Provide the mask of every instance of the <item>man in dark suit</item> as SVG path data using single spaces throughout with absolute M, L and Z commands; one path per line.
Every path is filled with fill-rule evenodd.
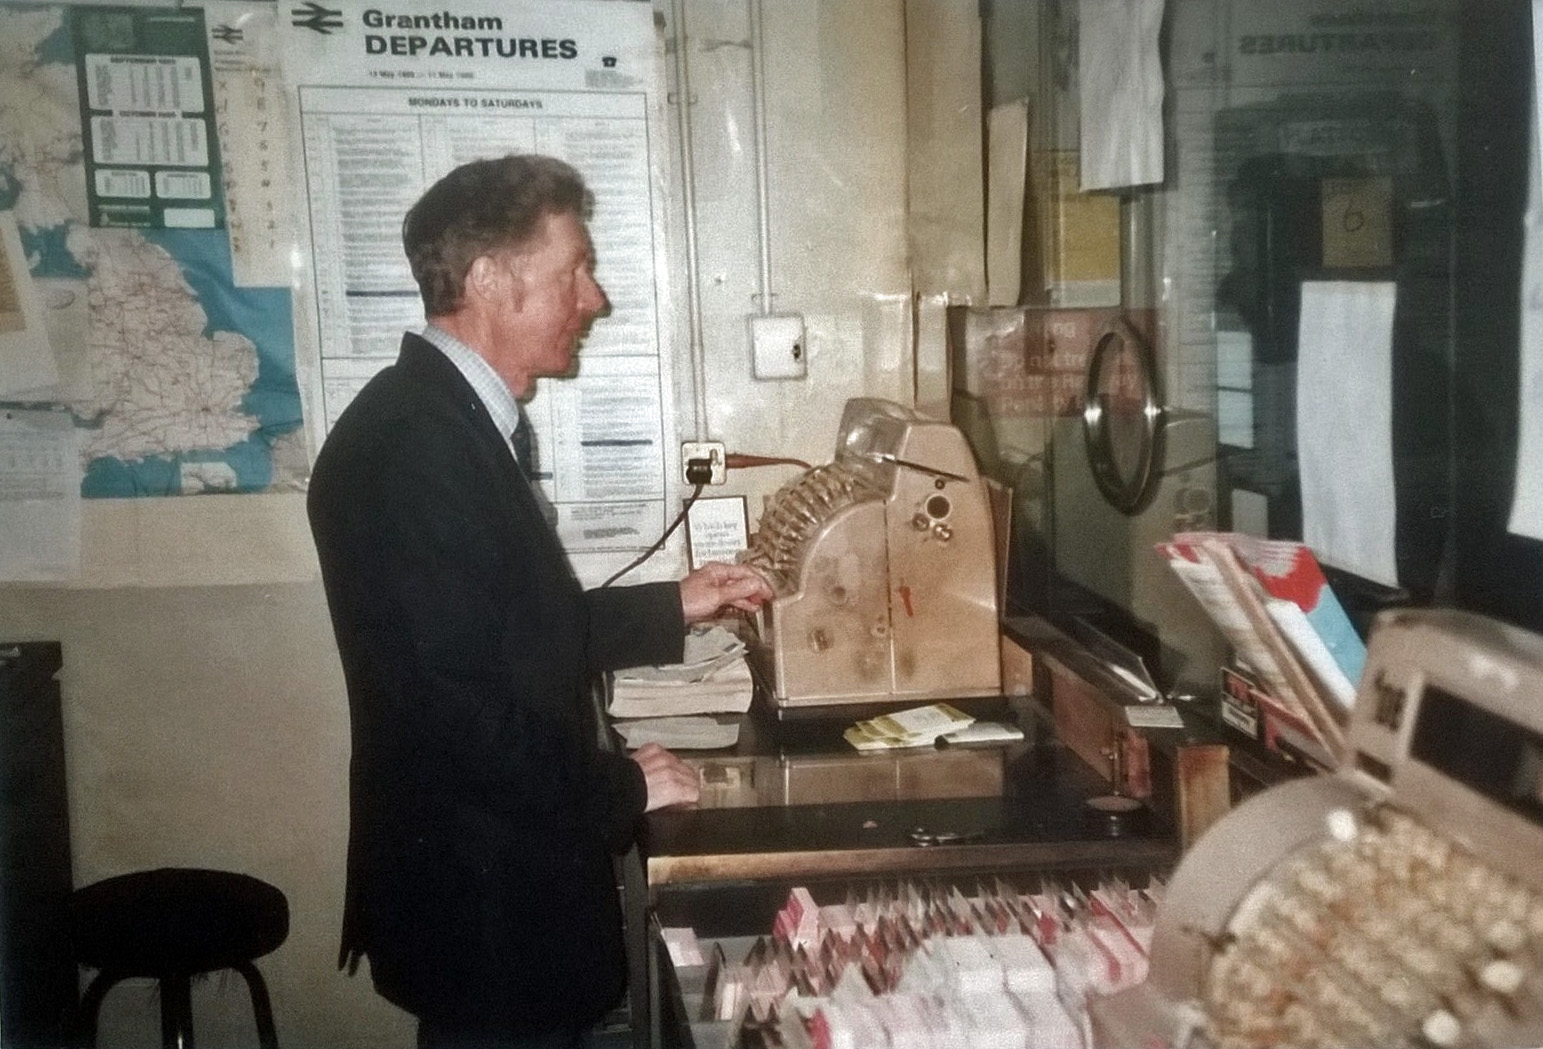
M 644 811 L 696 801 L 698 782 L 692 768 L 656 745 L 626 757 L 602 748 L 588 689 L 594 671 L 681 660 L 685 626 L 731 608 L 752 609 L 771 595 L 763 579 L 742 566 L 710 564 L 679 581 L 586 591 L 577 582 L 510 438 L 537 377 L 568 373 L 577 339 L 607 301 L 593 274 L 593 252 L 584 223 L 590 200 L 578 173 L 559 160 L 527 155 L 463 164 L 430 188 L 406 216 L 402 239 L 430 321 L 422 335 L 406 334 L 398 361 L 374 378 L 342 414 L 320 452 L 311 480 L 308 511 L 349 694 L 352 727 L 351 820 L 341 962 L 352 970 L 367 955 L 378 993 L 418 1017 L 420 1046 L 581 1046 L 597 1019 L 619 1000 L 624 984 L 621 920 L 611 858 L 629 845 Z

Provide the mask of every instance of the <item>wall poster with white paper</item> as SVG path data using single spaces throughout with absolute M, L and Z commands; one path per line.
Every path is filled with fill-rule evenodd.
M 571 554 L 636 550 L 647 546 L 665 525 L 668 435 L 673 435 L 672 372 L 658 326 L 664 289 L 662 203 L 656 199 L 654 169 L 662 125 L 657 116 L 657 45 L 651 4 L 583 1 L 562 4 L 469 0 L 440 6 L 433 15 L 393 14 L 363 3 L 342 2 L 324 14 L 297 9 L 285 18 L 283 54 L 297 109 L 309 239 L 308 271 L 301 283 L 302 324 L 315 330 L 310 422 L 317 439 L 370 377 L 396 358 L 402 333 L 425 324 L 419 296 L 400 244 L 400 217 L 429 185 L 461 162 L 511 153 L 543 153 L 566 160 L 582 173 L 595 198 L 590 227 L 597 258 L 596 275 L 611 304 L 582 341 L 573 377 L 541 380 L 526 410 L 534 431 L 538 480 L 558 514 L 558 534 Z

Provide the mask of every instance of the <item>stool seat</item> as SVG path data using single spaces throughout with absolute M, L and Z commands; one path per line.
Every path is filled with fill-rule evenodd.
M 262 957 L 280 946 L 287 937 L 289 916 L 286 898 L 277 888 L 249 875 L 215 870 L 164 868 L 112 877 L 75 891 L 70 908 L 76 961 L 92 968 L 116 970 L 130 976 L 158 977 L 167 973 L 200 974 Z
M 73 951 L 79 964 L 100 970 L 82 1002 L 79 1032 L 85 1044 L 94 1044 L 97 1011 L 108 989 L 123 978 L 148 977 L 161 981 L 163 1045 L 189 1048 L 192 1044 L 190 977 L 221 969 L 235 969 L 247 980 L 262 1045 L 274 1044 L 272 1016 L 266 988 L 252 961 L 273 951 L 287 939 L 290 912 L 283 892 L 259 879 L 239 873 L 191 868 L 162 868 L 115 876 L 74 891 L 69 906 Z

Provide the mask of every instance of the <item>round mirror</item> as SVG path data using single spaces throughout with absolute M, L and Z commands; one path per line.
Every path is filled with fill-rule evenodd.
M 1088 363 L 1083 413 L 1083 429 L 1090 468 L 1100 492 L 1111 505 L 1124 514 L 1135 514 L 1145 507 L 1155 492 L 1156 466 L 1161 456 L 1161 408 L 1157 385 L 1155 357 L 1149 343 L 1130 325 L 1123 323 L 1100 338 Z

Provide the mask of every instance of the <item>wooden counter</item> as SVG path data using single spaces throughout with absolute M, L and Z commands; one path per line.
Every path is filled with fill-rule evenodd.
M 841 898 L 849 889 L 907 878 L 972 883 L 1000 876 L 1032 888 L 1044 874 L 1076 879 L 1115 871 L 1142 878 L 1153 872 L 1165 873 L 1177 862 L 1179 847 L 1171 827 L 1148 813 L 1128 824 L 1123 836 L 1113 837 L 1084 802 L 1109 790 L 1097 774 L 1042 728 L 1011 748 L 971 751 L 976 761 L 998 767 L 998 792 L 988 797 L 852 797 L 813 804 L 782 804 L 650 813 L 642 849 L 648 901 L 665 925 L 691 925 L 702 935 L 722 936 L 764 933 L 793 886 L 805 885 L 818 897 Z M 852 753 L 819 755 L 820 762 L 844 761 L 855 770 L 849 781 L 861 789 L 866 781 L 860 770 L 893 758 Z M 961 756 L 959 748 L 909 754 L 905 760 L 924 767 L 934 757 L 945 768 Z M 919 830 L 960 840 L 920 846 L 912 834 Z M 784 751 L 775 760 L 796 763 L 804 756 Z M 827 790 L 837 779 L 822 765 L 822 782 Z M 917 781 L 927 787 L 931 777 L 913 768 Z
M 1084 799 L 1107 791 L 1095 774 L 1064 748 L 1046 742 L 1008 764 L 1003 794 L 995 797 L 880 800 L 654 813 L 648 819 L 645 849 L 648 882 L 655 897 L 662 887 L 725 881 L 891 877 L 902 874 L 1005 871 L 1011 869 L 1090 869 L 1164 864 L 1177 858 L 1177 845 L 1166 827 L 1154 821 L 1126 836 L 1113 838 L 1085 810 Z M 964 836 L 956 843 L 918 846 L 910 836 L 915 829 Z
M 1100 876 L 1121 875 L 1141 885 L 1150 874 L 1166 875 L 1178 861 L 1179 843 L 1170 825 L 1149 813 L 1114 837 L 1084 802 L 1109 791 L 1108 783 L 1057 738 L 1033 705 L 1000 698 L 983 704 L 959 702 L 980 717 L 1021 721 L 1025 740 L 996 748 L 956 747 L 874 755 L 858 753 L 840 739 L 851 712 L 782 721 L 757 699 L 736 748 L 689 756 L 700 769 L 735 780 L 720 806 L 648 814 L 641 849 L 625 871 L 626 907 L 633 975 L 632 1020 L 639 1047 L 672 1043 L 660 1028 L 666 990 L 649 928 L 689 925 L 701 938 L 766 935 L 792 887 L 802 885 L 823 903 L 909 879 L 957 885 L 968 892 L 999 877 L 1023 891 L 1037 891 L 1044 878 L 1089 884 Z M 917 829 L 960 840 L 921 846 L 912 836 Z

